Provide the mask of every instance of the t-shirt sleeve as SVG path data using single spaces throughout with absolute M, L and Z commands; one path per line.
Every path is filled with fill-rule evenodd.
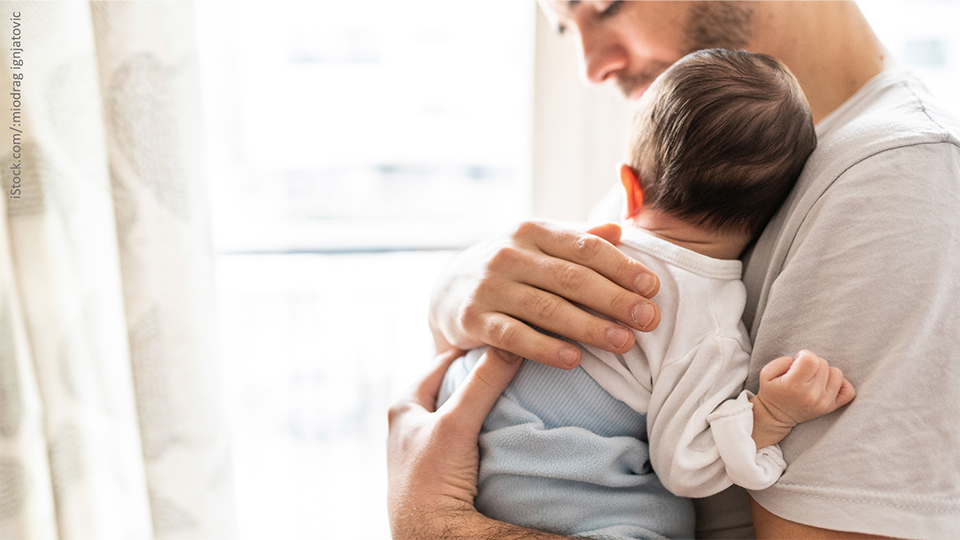
M 812 207 L 791 242 L 790 250 L 769 289 L 759 323 L 754 323 L 754 346 L 748 390 L 757 391 L 759 371 L 768 360 L 808 348 L 841 369 L 859 391 L 855 401 L 837 412 L 799 425 L 780 443 L 790 468 L 773 488 L 752 495 L 763 507 L 784 518 L 825 528 L 910 538 L 943 538 L 960 531 L 960 445 L 960 221 L 960 152 L 950 143 L 930 143 L 889 150 L 853 165 L 837 178 Z
M 753 420 L 749 394 L 740 392 L 748 369 L 749 355 L 737 340 L 727 337 L 707 336 L 693 350 L 657 371 L 647 417 L 652 465 L 665 486 L 675 494 L 688 497 L 706 497 L 727 488 L 733 483 L 752 489 L 763 489 L 774 483 L 785 467 L 778 447 L 768 447 L 758 451 L 751 436 Z

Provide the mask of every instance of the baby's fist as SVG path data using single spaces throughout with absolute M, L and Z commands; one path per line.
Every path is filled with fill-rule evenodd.
M 760 386 L 757 398 L 761 400 L 776 420 L 790 426 L 830 413 L 852 401 L 856 394 L 852 384 L 844 377 L 840 369 L 830 366 L 826 361 L 807 350 L 801 350 L 794 358 L 784 357 L 772 361 L 763 368 L 760 374 Z

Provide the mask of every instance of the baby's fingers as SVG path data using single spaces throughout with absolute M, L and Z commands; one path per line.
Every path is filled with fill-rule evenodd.
M 828 377 L 824 389 L 823 414 L 829 413 L 850 402 L 855 395 L 855 391 L 852 385 L 844 376 L 841 370 L 835 367 L 830 367 Z
M 790 380 L 793 384 L 804 385 L 812 384 L 816 386 L 822 386 L 828 383 L 828 371 L 829 367 L 827 362 L 808 350 L 801 350 L 793 359 L 788 372 L 784 377 Z
M 760 375 L 762 381 L 771 381 L 785 375 L 789 370 L 795 358 L 786 356 L 775 359 L 766 364 L 762 369 Z
M 856 396 L 856 391 L 849 379 L 843 378 L 841 385 L 836 398 L 836 408 L 839 408 L 851 402 Z

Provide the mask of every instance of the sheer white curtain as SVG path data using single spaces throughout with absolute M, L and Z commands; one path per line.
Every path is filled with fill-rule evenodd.
M 200 170 L 198 94 L 192 4 L 179 2 L 0 2 L 0 39 L 11 45 L 0 52 L 0 175 L 6 196 L 0 207 L 0 538 L 216 538 L 232 536 L 231 464 L 220 404 L 207 208 Z

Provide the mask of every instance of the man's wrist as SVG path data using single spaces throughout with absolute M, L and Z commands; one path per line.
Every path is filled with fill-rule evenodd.
M 483 515 L 470 505 L 465 504 L 461 507 L 436 508 L 432 510 L 423 510 L 412 507 L 406 515 L 391 524 L 392 540 L 475 540 L 481 538 L 491 540 L 559 540 L 568 538 L 496 521 Z
M 474 530 L 476 526 L 473 522 L 477 516 L 483 517 L 473 508 L 441 508 L 427 509 L 413 505 L 402 504 L 397 506 L 391 524 L 391 536 L 393 540 L 436 539 L 450 539 L 465 538 L 469 531 Z

